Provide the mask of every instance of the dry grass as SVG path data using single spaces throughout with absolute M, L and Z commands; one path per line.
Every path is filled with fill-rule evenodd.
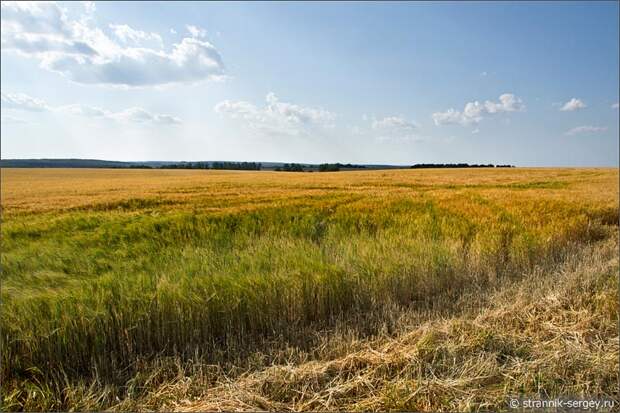
M 318 360 L 270 366 L 260 371 L 249 371 L 231 379 L 219 377 L 217 383 L 193 383 L 198 377 L 180 376 L 151 392 L 143 402 L 169 400 L 162 409 L 182 411 L 382 411 L 390 410 L 435 411 L 505 410 L 508 396 L 524 394 L 546 397 L 554 395 L 614 399 L 618 404 L 618 302 L 616 293 L 618 267 L 617 240 L 613 239 L 586 249 L 559 266 L 550 274 L 533 273 L 516 283 L 506 283 L 488 298 L 488 303 L 472 311 L 472 296 L 464 297 L 460 306 L 467 308 L 465 315 L 449 318 L 433 317 L 420 324 L 415 314 L 400 314 L 400 335 L 367 340 L 338 337 L 338 347 L 324 348 Z

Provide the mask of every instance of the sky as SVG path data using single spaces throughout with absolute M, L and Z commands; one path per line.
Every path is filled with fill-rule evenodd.
M 512 164 L 520 166 L 619 166 L 619 2 L 484 2 L 146 2 L 2 3 L 1 64 L 1 158 L 79 158 L 136 161 L 158 160 L 177 161 L 215 160 L 317 163 L 330 162 L 378 164 L 447 163 L 458 162 Z

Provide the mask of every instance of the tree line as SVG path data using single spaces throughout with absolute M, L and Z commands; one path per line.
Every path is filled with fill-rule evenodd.
M 319 164 L 318 167 L 311 165 L 307 165 L 292 163 L 286 163 L 281 167 L 275 168 L 275 171 L 293 172 L 313 172 L 315 169 L 319 172 L 334 172 L 339 171 L 342 169 L 364 169 L 367 167 L 364 165 L 360 165 L 348 163 L 348 164 L 337 163 L 331 164 L 327 163 Z
M 204 169 L 227 170 L 262 170 L 262 164 L 257 162 L 213 162 L 210 164 L 207 162 L 184 162 L 182 163 L 165 164 L 157 167 L 157 169 Z M 153 168 L 153 167 L 146 165 L 134 165 L 130 168 Z
M 509 164 L 504 165 L 484 164 L 469 164 L 465 163 L 447 164 L 439 163 L 441 164 L 429 163 L 424 163 L 422 164 L 415 164 L 410 167 L 412 169 L 440 168 L 495 168 L 493 167 L 500 168 L 510 168 L 515 166 L 513 165 L 507 165 Z

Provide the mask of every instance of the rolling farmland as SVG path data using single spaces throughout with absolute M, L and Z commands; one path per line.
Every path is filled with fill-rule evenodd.
M 504 409 L 508 394 L 567 394 L 617 398 L 618 342 L 618 169 L 438 169 L 296 173 L 262 171 L 63 169 L 7 169 L 2 169 L 2 394 L 4 410 L 118 409 L 215 410 L 429 410 Z

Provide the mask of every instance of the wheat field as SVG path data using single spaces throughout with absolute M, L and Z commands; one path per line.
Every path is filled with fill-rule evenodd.
M 3 410 L 249 410 L 331 411 L 340 410 L 505 410 L 508 396 L 526 394 L 607 397 L 618 401 L 618 169 L 505 168 L 353 171 L 328 173 L 306 173 L 191 170 L 41 169 L 5 169 L 1 171 L 2 220 L 1 367 Z

